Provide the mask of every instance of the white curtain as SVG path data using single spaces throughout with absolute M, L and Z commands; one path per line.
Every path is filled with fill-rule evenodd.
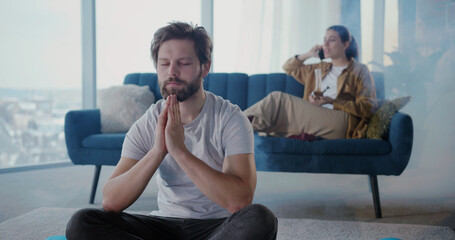
M 317 1 L 309 0 L 240 0 L 236 3 L 230 0 L 230 5 L 218 8 L 215 6 L 215 47 L 214 72 L 243 72 L 249 74 L 277 72 L 282 72 L 282 65 L 291 56 L 308 51 L 314 44 L 321 44 L 326 30 L 330 25 L 340 24 L 341 8 L 341 0 L 321 0 Z M 236 11 L 225 9 L 235 5 Z M 223 50 L 217 50 L 217 48 L 228 48 Z M 228 15 L 222 15 L 227 11 Z M 229 31 L 224 30 L 229 27 Z M 224 33 L 226 37 L 222 39 Z

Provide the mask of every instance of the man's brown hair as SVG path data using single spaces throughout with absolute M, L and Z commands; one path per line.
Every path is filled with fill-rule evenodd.
M 183 22 L 172 22 L 167 25 L 157 30 L 154 35 L 151 45 L 151 56 L 154 63 L 155 67 L 157 67 L 158 54 L 161 44 L 168 40 L 175 39 L 186 39 L 193 40 L 194 44 L 195 51 L 197 55 L 201 65 L 211 61 L 211 54 L 213 49 L 212 42 L 206 31 L 204 27 L 198 26 L 193 26 L 187 23 Z

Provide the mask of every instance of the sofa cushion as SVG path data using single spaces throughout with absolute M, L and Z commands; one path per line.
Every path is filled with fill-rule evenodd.
M 114 86 L 104 89 L 99 90 L 98 99 L 98 104 L 101 115 L 101 133 L 122 133 L 127 132 L 133 123 L 138 119 L 139 119 L 155 100 L 154 94 L 150 91 L 149 86 L 138 86 L 134 84 L 127 84 L 119 86 Z
M 107 133 L 103 134 L 94 134 L 87 137 L 82 140 L 82 146 L 86 148 L 108 149 L 121 149 L 123 144 L 124 139 L 126 135 L 125 133 Z
M 391 153 L 391 147 L 389 142 L 381 140 L 363 139 L 347 139 L 329 140 L 307 141 L 287 138 L 269 137 L 265 137 L 255 134 L 254 143 L 255 141 L 255 151 L 261 151 L 267 153 L 277 153 L 303 155 L 362 155 L 366 156 L 373 155 L 385 155 Z

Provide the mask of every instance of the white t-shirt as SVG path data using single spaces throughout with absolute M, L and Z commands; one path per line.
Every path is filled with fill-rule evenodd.
M 344 66 L 332 66 L 331 70 L 330 71 L 321 82 L 321 91 L 325 91 L 323 95 L 331 98 L 334 99 L 337 97 L 337 80 L 340 75 L 342 72 L 347 66 L 348 65 Z M 323 104 L 322 107 L 327 107 L 325 108 L 333 109 L 333 104 L 327 103 L 328 104 Z
M 248 153 L 254 153 L 253 130 L 249 121 L 238 106 L 234 105 L 218 96 L 206 91 L 206 98 L 203 108 L 197 117 L 191 122 L 184 125 L 185 137 L 185 144 L 189 151 L 212 168 L 221 172 L 225 156 Z M 226 217 L 230 215 L 228 211 L 211 200 L 202 193 L 180 167 L 170 154 L 167 154 L 157 171 L 156 178 L 159 190 L 158 195 L 158 204 L 159 210 L 151 213 L 153 215 L 169 217 L 205 219 Z M 121 156 L 141 160 L 154 144 L 155 129 L 159 116 L 166 102 L 162 99 L 150 107 L 147 111 L 129 130 L 124 141 Z

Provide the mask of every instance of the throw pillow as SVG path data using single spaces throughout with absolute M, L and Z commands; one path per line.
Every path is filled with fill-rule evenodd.
M 104 89 L 98 90 L 98 105 L 101 115 L 101 133 L 120 133 L 127 132 L 134 122 L 141 117 L 155 100 L 154 94 L 150 91 L 149 86 L 140 86 L 133 84 L 128 84 L 120 86 L 115 86 Z
M 397 112 L 408 103 L 411 97 L 409 95 L 404 97 L 400 97 L 393 100 L 387 100 L 380 103 L 380 106 L 376 113 L 372 117 L 368 126 L 367 133 L 367 138 L 372 139 L 382 139 L 384 135 L 388 130 L 393 115 Z

